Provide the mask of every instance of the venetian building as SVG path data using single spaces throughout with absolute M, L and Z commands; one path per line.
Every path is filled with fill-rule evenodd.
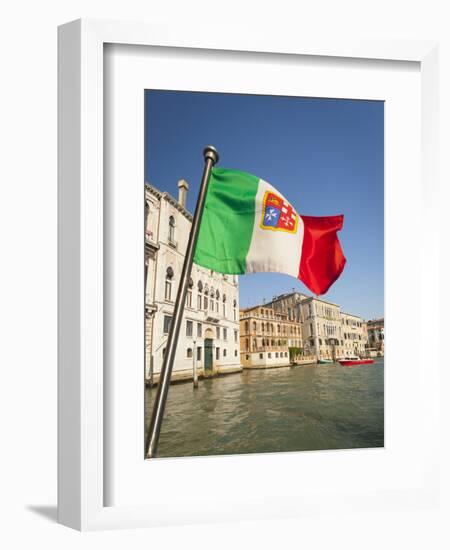
M 384 353 L 384 318 L 380 318 L 367 321 L 368 345 L 369 349 L 381 355 L 385 354 Z
M 303 320 L 303 336 L 308 348 L 308 352 L 313 354 L 322 359 L 331 359 L 336 360 L 344 355 L 344 345 L 342 325 L 340 311 L 340 307 L 336 304 L 314 297 L 308 297 L 303 299 L 301 303 Z
M 146 379 L 151 383 L 158 381 L 166 344 L 192 220 L 192 216 L 186 208 L 188 185 L 185 180 L 180 180 L 178 201 L 168 193 L 160 191 L 150 184 L 145 184 L 146 208 L 145 284 L 146 303 L 145 307 Z M 240 371 L 239 332 L 238 276 L 220 274 L 193 264 L 173 370 L 172 380 L 190 379 L 193 374 L 194 362 L 199 376 L 210 376 L 217 374 Z
M 342 329 L 340 315 L 340 307 L 335 304 L 294 291 L 293 292 L 274 297 L 271 303 L 275 310 L 286 314 L 291 318 L 301 323 L 302 329 L 303 355 L 311 355 L 325 359 L 335 359 L 343 355 L 343 349 Z
M 367 324 L 361 317 L 347 313 L 341 312 L 344 341 L 344 356 L 348 357 L 353 355 L 360 356 L 366 355 L 367 351 Z
M 302 348 L 300 323 L 288 319 L 287 315 L 283 313 L 278 313 L 271 307 L 262 305 L 240 310 L 240 330 L 241 362 L 244 368 L 265 368 L 281 366 L 290 365 L 289 348 Z

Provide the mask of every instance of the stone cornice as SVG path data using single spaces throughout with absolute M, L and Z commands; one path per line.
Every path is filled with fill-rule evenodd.
M 145 187 L 150 193 L 159 199 L 165 199 L 181 213 L 185 216 L 185 218 L 192 222 L 193 217 L 191 213 L 178 202 L 170 193 L 161 191 L 146 181 Z

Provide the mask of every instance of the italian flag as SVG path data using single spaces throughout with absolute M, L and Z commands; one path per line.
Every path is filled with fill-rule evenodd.
M 314 293 L 318 295 L 325 293 L 342 272 L 346 262 L 337 235 L 343 224 L 343 215 L 322 217 L 300 216 L 281 193 L 267 182 L 249 173 L 217 167 L 212 170 L 195 251 L 194 263 L 220 273 L 237 274 L 260 272 L 275 272 L 288 274 L 300 280 Z

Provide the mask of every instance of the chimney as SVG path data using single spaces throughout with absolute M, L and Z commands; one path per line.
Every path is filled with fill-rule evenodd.
M 187 181 L 183 179 L 180 179 L 178 183 L 179 192 L 178 195 L 178 201 L 181 206 L 185 208 L 186 208 L 187 190 L 188 192 L 189 187 Z

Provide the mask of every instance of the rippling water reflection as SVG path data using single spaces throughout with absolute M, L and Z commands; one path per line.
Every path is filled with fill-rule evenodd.
M 159 444 L 158 457 L 207 455 L 372 447 L 379 447 L 384 445 L 384 360 L 377 360 L 375 364 L 352 368 L 330 365 L 308 366 L 250 371 L 218 378 L 199 381 L 199 388 L 194 390 L 191 383 L 171 385 Z M 148 420 L 156 391 L 147 389 L 147 418 Z

